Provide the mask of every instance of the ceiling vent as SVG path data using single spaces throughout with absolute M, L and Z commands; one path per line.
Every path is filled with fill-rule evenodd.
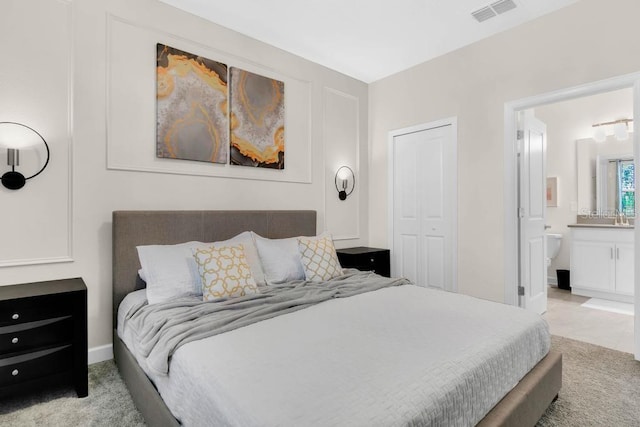
M 479 22 L 483 22 L 495 16 L 496 16 L 496 14 L 491 7 L 487 6 L 472 13 L 472 16 Z
M 472 16 L 479 22 L 483 22 L 498 15 L 506 12 L 516 8 L 517 6 L 513 0 L 500 0 L 482 8 L 472 12 Z
M 511 0 L 501 0 L 491 4 L 491 8 L 498 14 L 502 14 L 506 12 L 516 8 L 516 4 Z

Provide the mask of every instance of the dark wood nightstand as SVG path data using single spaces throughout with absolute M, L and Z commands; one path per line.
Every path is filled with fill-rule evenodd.
M 336 249 L 338 258 L 343 268 L 353 268 L 365 271 L 372 271 L 378 274 L 386 277 L 390 277 L 390 250 L 384 249 L 365 247 L 353 247 L 353 248 Z
M 74 386 L 78 397 L 86 397 L 88 393 L 87 358 L 87 290 L 82 278 L 75 278 L 0 287 L 0 397 L 11 396 L 20 393 L 33 391 L 49 385 L 69 384 Z

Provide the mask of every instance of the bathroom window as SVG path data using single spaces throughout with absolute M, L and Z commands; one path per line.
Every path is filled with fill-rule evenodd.
M 635 173 L 633 160 L 618 160 L 617 163 L 618 189 L 617 193 L 618 205 L 618 210 L 626 215 L 626 216 L 631 217 L 635 215 Z
M 629 156 L 615 158 L 599 157 L 597 161 L 597 207 L 599 212 L 608 216 L 620 214 L 621 213 L 628 217 L 635 217 L 635 170 L 633 157 Z

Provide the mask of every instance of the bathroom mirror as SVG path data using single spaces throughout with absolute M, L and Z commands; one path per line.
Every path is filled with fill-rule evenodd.
M 620 142 L 613 137 L 608 137 L 606 141 L 599 143 L 591 138 L 576 140 L 578 201 L 578 214 L 585 215 L 596 212 L 602 215 L 613 214 L 622 208 L 627 216 L 633 216 L 635 210 L 633 204 L 633 188 L 629 188 L 629 183 L 633 184 L 633 138 Z

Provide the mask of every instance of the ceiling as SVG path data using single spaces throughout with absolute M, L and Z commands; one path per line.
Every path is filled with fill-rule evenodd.
M 518 7 L 479 23 L 470 14 L 497 1 L 494 0 L 159 0 L 168 4 L 360 80 L 369 83 L 406 69 L 574 3 L 579 0 L 513 0 Z

